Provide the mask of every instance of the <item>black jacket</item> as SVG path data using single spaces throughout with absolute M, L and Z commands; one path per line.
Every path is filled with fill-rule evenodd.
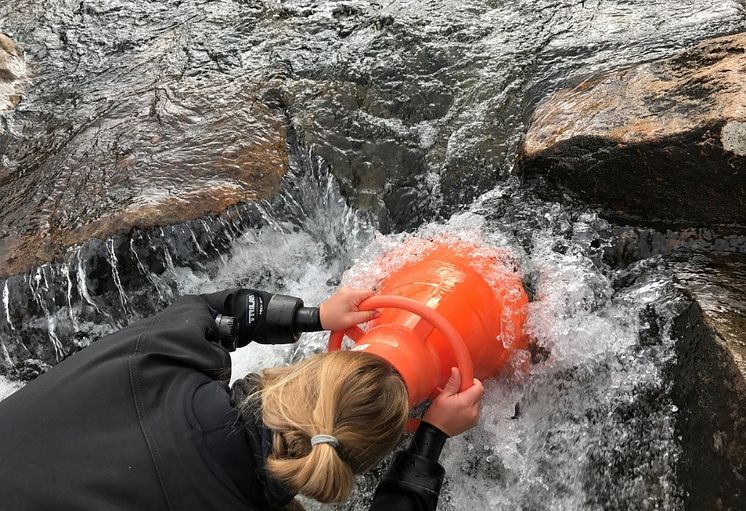
M 226 293 L 182 298 L 161 313 L 105 337 L 61 363 L 0 403 L 0 502 L 3 510 L 207 510 L 235 510 L 268 509 L 289 499 L 290 495 L 262 471 L 269 431 L 261 424 L 240 424 L 231 392 L 226 385 L 230 377 L 230 355 L 217 339 L 215 314 L 235 314 Z M 427 426 L 419 431 L 411 448 L 398 454 L 377 492 L 371 509 L 391 511 L 434 510 L 444 471 L 436 461 L 445 435 Z M 243 339 L 264 339 L 260 315 L 245 324 Z M 255 294 L 266 306 L 271 295 Z

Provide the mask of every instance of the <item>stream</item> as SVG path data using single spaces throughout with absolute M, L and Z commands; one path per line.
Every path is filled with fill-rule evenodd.
M 441 238 L 506 249 L 516 262 L 530 296 L 528 330 L 533 349 L 515 354 L 510 370 L 487 384 L 482 416 L 477 428 L 448 442 L 441 460 L 448 474 L 438 508 L 514 510 L 682 509 L 684 496 L 676 475 L 681 449 L 675 433 L 676 410 L 671 395 L 676 359 L 670 324 L 685 305 L 663 258 L 653 255 L 625 266 L 615 259 L 612 226 L 593 210 L 541 200 L 510 173 L 535 104 L 551 92 L 601 73 L 669 55 L 704 38 L 744 30 L 746 13 L 743 2 L 692 0 L 344 1 L 163 0 L 18 0 L 0 5 L 0 29 L 24 46 L 33 80 L 19 108 L 0 114 L 0 233 L 38 233 L 51 239 L 96 219 L 119 219 L 170 196 L 187 197 L 235 184 L 228 176 L 252 157 L 250 151 L 276 136 L 275 119 L 288 123 L 289 168 L 278 193 L 268 200 L 242 202 L 223 215 L 135 231 L 97 242 L 95 251 L 81 239 L 62 251 L 56 260 L 0 282 L 0 400 L 27 379 L 104 334 L 163 308 L 178 296 L 237 286 L 255 287 L 302 297 L 307 304 L 318 304 L 340 285 L 372 285 L 404 261 L 379 258 L 395 248 Z M 326 336 L 306 333 L 296 346 L 250 346 L 233 354 L 234 379 L 263 367 L 295 361 L 324 349 Z M 382 470 L 361 476 L 351 502 L 329 507 L 305 501 L 308 509 L 366 509 Z M 254 97 L 272 108 L 255 106 Z

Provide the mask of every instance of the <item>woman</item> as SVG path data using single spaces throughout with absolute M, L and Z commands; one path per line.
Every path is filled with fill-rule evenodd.
M 306 308 L 298 298 L 245 289 L 235 289 L 201 296 L 185 296 L 159 314 L 111 334 L 64 361 L 0 403 L 0 502 L 3 510 L 221 510 L 281 509 L 295 506 L 294 495 L 300 493 L 327 503 L 346 499 L 353 485 L 353 475 L 375 466 L 397 443 L 408 414 L 405 386 L 385 362 L 365 353 L 346 352 L 318 355 L 293 366 L 268 370 L 237 381 L 230 390 L 230 351 L 251 342 L 270 343 L 296 341 L 302 331 L 345 328 L 374 318 L 378 313 L 358 311 L 358 304 L 372 293 L 343 289 L 317 308 Z M 446 438 L 464 431 L 477 423 L 482 392 L 479 382 L 463 393 L 457 393 L 459 378 L 455 369 L 450 382 L 427 412 L 409 448 L 398 454 L 377 490 L 371 509 L 402 510 L 435 509 L 444 472 L 437 460 Z M 218 324 L 226 325 L 225 315 L 236 317 L 235 328 L 221 334 Z

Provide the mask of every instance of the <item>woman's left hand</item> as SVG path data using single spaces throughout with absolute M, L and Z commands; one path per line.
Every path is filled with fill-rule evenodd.
M 376 310 L 366 311 L 362 311 L 358 308 L 361 302 L 375 293 L 371 290 L 358 289 L 343 287 L 328 299 L 320 305 L 319 310 L 321 325 L 325 330 L 344 330 L 352 326 L 372 320 L 380 316 L 380 311 Z

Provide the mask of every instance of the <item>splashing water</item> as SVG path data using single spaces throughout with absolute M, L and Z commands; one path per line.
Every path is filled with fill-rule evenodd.
M 174 268 L 179 293 L 204 292 L 236 285 L 263 287 L 303 297 L 310 304 L 317 304 L 334 291 L 344 270 L 343 284 L 369 286 L 421 254 L 434 239 L 460 240 L 481 247 L 506 249 L 533 291 L 527 329 L 537 349 L 515 355 L 513 369 L 488 384 L 481 423 L 476 429 L 448 443 L 443 459 L 448 475 L 441 502 L 442 509 L 482 508 L 487 509 L 582 509 L 631 507 L 645 509 L 680 507 L 674 471 L 679 451 L 674 435 L 674 412 L 667 373 L 673 361 L 673 342 L 664 327 L 659 338 L 646 339 L 647 322 L 658 321 L 665 327 L 677 311 L 678 298 L 665 272 L 654 270 L 626 289 L 614 289 L 614 270 L 600 262 L 590 240 L 607 225 L 593 214 L 568 211 L 546 203 L 539 207 L 510 184 L 485 196 L 468 211 L 441 223 L 429 223 L 411 234 L 380 235 L 370 223 L 345 206 L 329 176 L 297 178 L 306 181 L 278 205 L 264 204 L 261 211 L 267 221 L 263 227 L 245 232 L 235 240 L 225 263 L 208 276 L 188 268 Z M 327 338 L 322 334 L 305 334 L 297 346 L 250 346 L 234 355 L 234 378 L 267 366 L 290 362 L 322 350 Z M 359 489 L 351 502 L 336 509 L 366 509 L 377 475 L 362 476 Z M 526 205 L 508 217 L 494 219 L 491 214 L 500 201 Z M 305 212 L 301 223 L 280 206 L 289 204 L 325 204 Z M 527 373 L 520 369 L 529 359 L 535 362 Z M 315 227 L 322 217 L 326 226 L 323 232 Z M 657 312 L 652 320 L 644 315 L 651 308 Z
M 22 384 L 10 380 L 0 375 L 0 401 L 14 392 L 18 389 L 21 388 Z
M 681 506 L 674 472 L 679 450 L 674 435 L 675 408 L 669 395 L 670 385 L 666 372 L 674 362 L 673 342 L 666 332 L 652 343 L 640 341 L 647 326 L 640 317 L 653 306 L 659 315 L 657 320 L 666 323 L 675 315 L 679 303 L 669 278 L 663 273 L 650 274 L 632 287 L 615 292 L 612 269 L 598 265 L 582 244 L 571 242 L 577 231 L 594 231 L 598 220 L 594 214 L 574 215 L 548 204 L 542 210 L 528 212 L 537 224 L 548 220 L 548 226 L 519 235 L 530 239 L 529 251 L 515 243 L 514 224 L 488 220 L 476 205 L 471 212 L 453 216 L 448 222 L 427 224 L 412 235 L 377 236 L 345 276 L 346 284 L 369 286 L 426 251 L 431 240 L 446 238 L 468 242 L 479 247 L 509 247 L 534 289 L 527 328 L 535 345 L 531 352 L 516 352 L 511 369 L 496 380 L 487 382 L 482 418 L 478 427 L 461 437 L 449 441 L 442 459 L 448 474 L 441 500 L 441 509 L 653 509 L 673 509 Z M 376 478 L 363 478 L 361 489 L 351 504 L 338 509 L 365 509 Z M 554 229 L 566 223 L 570 231 L 558 236 Z M 528 373 L 522 369 L 531 358 L 534 363 Z
M 9 305 L 9 293 L 8 284 L 6 280 L 3 287 L 3 306 L 6 320 L 11 330 L 15 330 L 10 316 Z

